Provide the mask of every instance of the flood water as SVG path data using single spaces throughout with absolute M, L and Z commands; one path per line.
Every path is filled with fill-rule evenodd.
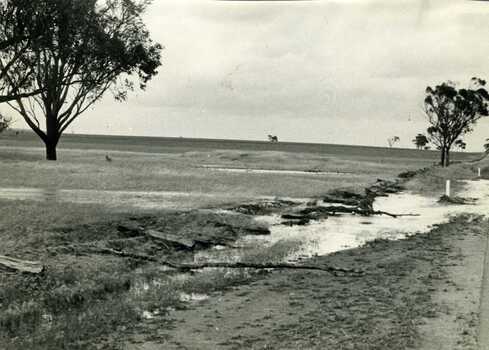
M 401 239 L 417 233 L 428 232 L 436 224 L 447 223 L 451 215 L 466 213 L 484 215 L 489 214 L 489 180 L 478 180 L 465 182 L 464 197 L 477 199 L 473 205 L 449 205 L 437 203 L 438 198 L 423 196 L 407 192 L 391 195 L 387 197 L 378 197 L 374 203 L 374 209 L 397 214 L 418 214 L 418 216 L 402 216 L 395 218 L 383 215 L 378 215 L 367 217 L 356 215 L 341 215 L 330 217 L 326 220 L 314 221 L 304 226 L 286 226 L 280 224 L 282 220 L 279 215 L 261 216 L 258 220 L 269 223 L 271 227 L 271 236 L 249 236 L 237 242 L 240 249 L 230 252 L 214 250 L 196 257 L 200 260 L 241 260 L 240 255 L 246 257 L 246 252 L 254 248 L 272 247 L 285 242 L 296 242 L 290 249 L 290 252 L 284 260 L 292 262 L 318 255 L 323 255 L 350 248 L 358 247 L 371 240 L 378 239 Z
M 132 191 L 110 190 L 68 189 L 30 188 L 26 187 L 8 188 L 0 188 L 0 200 L 16 200 L 27 201 L 50 202 L 72 203 L 77 204 L 96 204 L 112 208 L 127 209 L 161 210 L 166 209 L 191 209 L 195 207 L 192 203 L 196 201 L 192 199 L 209 199 L 211 203 L 213 199 L 222 199 L 228 201 L 236 201 L 235 195 L 226 193 L 218 193 L 171 191 Z M 271 196 L 257 196 L 250 197 L 243 193 L 243 199 L 252 200 L 273 200 L 277 197 Z M 280 199 L 302 202 L 309 199 L 299 198 L 284 197 Z
M 465 213 L 486 215 L 489 211 L 489 180 L 465 181 L 465 190 L 462 196 L 477 199 L 473 205 L 447 205 L 437 203 L 438 198 L 423 196 L 408 192 L 404 192 L 384 197 L 378 197 L 374 203 L 374 209 L 397 214 L 418 214 L 418 216 L 401 216 L 397 218 L 381 215 L 366 217 L 355 215 L 344 215 L 332 216 L 325 220 L 314 221 L 304 226 L 287 226 L 281 224 L 282 220 L 279 215 L 261 216 L 256 219 L 271 224 L 271 234 L 267 236 L 248 236 L 236 242 L 237 249 L 215 249 L 196 254 L 196 260 L 234 261 L 239 260 L 249 251 L 258 248 L 269 247 L 286 242 L 292 242 L 292 249 L 286 260 L 295 261 L 317 255 L 323 255 L 349 248 L 361 246 L 366 242 L 377 238 L 392 239 L 400 239 L 412 234 L 429 231 L 433 225 L 447 222 L 451 215 Z M 183 203 L 188 202 L 189 198 L 204 197 L 214 198 L 227 196 L 207 193 L 162 191 L 156 192 L 133 191 L 68 190 L 68 189 L 57 190 L 30 188 L 0 188 L 0 199 L 13 200 L 53 201 L 85 204 L 99 204 L 116 207 L 120 206 L 149 209 L 181 208 Z M 305 204 L 308 199 L 294 199 Z
M 378 215 L 370 217 L 364 217 L 356 215 L 348 215 L 333 217 L 303 227 L 289 227 L 281 225 L 272 225 L 271 236 L 262 238 L 263 243 L 270 245 L 284 239 L 301 241 L 300 248 L 288 257 L 292 260 L 318 255 L 323 255 L 348 248 L 358 247 L 371 240 L 379 238 L 384 239 L 400 239 L 413 234 L 427 232 L 436 224 L 447 223 L 451 215 L 466 213 L 485 215 L 489 214 L 489 181 L 484 180 L 466 182 L 464 197 L 478 198 L 474 205 L 446 205 L 437 202 L 438 198 L 428 197 L 406 192 L 377 198 L 373 209 L 398 214 L 416 214 L 420 216 L 402 216 L 395 218 L 383 215 Z M 263 219 L 270 222 L 278 221 L 278 217 L 269 217 Z
M 362 174 L 358 174 L 350 172 L 332 171 L 317 171 L 313 170 L 309 171 L 305 170 L 293 170 L 271 169 L 262 169 L 242 168 L 224 167 L 220 166 L 208 165 L 203 165 L 202 168 L 216 171 L 232 173 L 262 174 L 271 174 L 294 175 L 322 176 L 346 175 L 351 176 L 363 176 Z

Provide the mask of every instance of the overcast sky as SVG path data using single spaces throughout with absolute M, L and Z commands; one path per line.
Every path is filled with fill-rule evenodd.
M 268 133 L 278 135 L 280 140 L 287 141 L 376 145 L 386 146 L 388 136 L 400 136 L 402 146 L 412 146 L 411 141 L 417 133 L 426 129 L 426 122 L 421 110 L 425 87 L 450 79 L 465 84 L 473 75 L 489 79 L 489 2 L 450 0 L 369 1 L 365 0 L 269 1 L 155 0 L 145 20 L 154 39 L 164 45 L 163 62 L 159 75 L 149 84 L 147 91 L 134 94 L 123 104 L 115 102 L 108 96 L 74 123 L 72 129 L 77 133 L 124 134 L 265 140 Z M 467 139 L 471 150 L 480 150 L 484 138 L 489 137 L 489 120 L 480 123 L 474 134 Z M 23 125 L 19 120 L 15 127 Z

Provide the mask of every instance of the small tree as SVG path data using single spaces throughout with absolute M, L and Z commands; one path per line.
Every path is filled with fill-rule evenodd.
M 269 142 L 276 143 L 274 142 L 278 142 L 278 137 L 274 135 L 268 135 L 268 138 Z
M 388 138 L 388 144 L 391 149 L 394 145 L 396 143 L 400 141 L 400 138 L 398 136 L 394 136 L 390 138 Z
M 110 90 L 118 100 L 126 100 L 128 91 L 134 90 L 135 83 L 143 90 L 148 81 L 155 75 L 160 64 L 161 46 L 152 42 L 141 17 L 151 0 L 36 0 L 36 20 L 44 24 L 42 35 L 35 40 L 29 41 L 28 50 L 22 50 L 15 46 L 4 49 L 4 54 L 20 57 L 14 65 L 15 71 L 32 71 L 31 83 L 20 87 L 17 80 L 9 73 L 1 80 L 8 88 L 17 90 L 22 94 L 39 92 L 29 99 L 17 98 L 14 103 L 9 103 L 24 119 L 45 144 L 47 160 L 57 160 L 56 149 L 59 140 L 65 130 L 84 112 Z
M 489 138 L 487 138 L 486 141 L 487 142 L 483 145 L 485 150 L 485 153 L 489 153 Z
M 486 82 L 478 78 L 472 78 L 470 86 L 467 88 L 458 89 L 454 83 L 450 82 L 443 83 L 433 88 L 427 86 L 426 93 L 426 97 L 424 101 L 424 109 L 431 127 L 427 129 L 429 139 L 440 151 L 440 164 L 444 167 L 450 165 L 450 151 L 452 147 L 458 140 L 462 140 L 465 134 L 471 132 L 474 125 L 480 118 L 489 115 L 488 105 L 489 95 L 485 88 Z
M 412 141 L 415 145 L 418 150 L 422 150 L 429 142 L 428 138 L 423 134 L 418 134 Z

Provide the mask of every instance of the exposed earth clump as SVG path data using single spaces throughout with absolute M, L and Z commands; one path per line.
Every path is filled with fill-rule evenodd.
M 438 201 L 438 203 L 443 204 L 466 205 L 464 204 L 475 204 L 476 200 L 475 198 L 466 198 L 455 196 L 450 196 L 442 195 Z
M 286 219 L 281 223 L 288 226 L 301 225 L 307 225 L 312 220 L 327 219 L 327 217 L 336 215 L 341 213 L 356 214 L 367 216 L 378 214 L 389 214 L 377 212 L 373 210 L 373 203 L 376 197 L 382 196 L 386 196 L 403 190 L 402 180 L 398 180 L 392 181 L 388 180 L 378 179 L 376 183 L 366 188 L 363 193 L 350 189 L 336 189 L 328 192 L 319 199 L 308 201 L 305 203 L 295 201 L 279 199 L 271 200 L 263 200 L 251 203 L 246 203 L 226 209 L 227 210 L 249 215 L 263 215 L 280 214 L 282 219 Z
M 365 195 L 363 194 L 357 193 L 347 190 L 343 190 L 337 189 L 339 190 L 333 190 L 328 192 L 323 198 L 324 202 L 332 203 L 336 203 L 354 206 L 358 205 L 360 200 L 364 199 Z
M 420 174 L 423 174 L 429 171 L 430 169 L 429 167 L 425 167 L 417 170 L 409 170 L 398 174 L 398 177 L 402 179 L 410 179 Z
M 292 208 L 292 211 L 282 214 L 281 218 L 287 220 L 281 223 L 288 225 L 306 225 L 312 220 L 326 219 L 331 216 L 335 216 L 339 214 L 355 214 L 364 216 L 379 215 L 389 215 L 395 217 L 399 215 L 385 212 L 375 211 L 373 207 L 373 203 L 376 197 L 385 196 L 402 191 L 403 187 L 400 181 L 393 181 L 378 179 L 376 183 L 365 189 L 363 193 L 348 189 L 342 189 L 332 190 L 322 197 L 322 202 L 317 201 L 313 203 L 308 203 L 306 207 L 300 207 Z
M 252 216 L 243 214 L 223 213 L 217 213 L 207 210 L 194 210 L 192 211 L 172 211 L 159 216 L 148 216 L 134 217 L 124 221 L 86 225 L 66 229 L 60 228 L 59 233 L 47 247 L 51 255 L 63 252 L 94 252 L 118 255 L 149 260 L 151 256 L 161 255 L 170 256 L 178 255 L 182 251 L 196 251 L 206 249 L 215 246 L 233 246 L 234 242 L 241 237 L 248 235 L 269 235 L 270 231 L 266 224 L 255 221 Z M 100 232 L 104 233 L 101 240 Z
M 289 200 L 277 199 L 272 200 L 263 200 L 256 202 L 250 203 L 246 203 L 233 207 L 227 209 L 227 210 L 236 212 L 248 215 L 269 215 L 280 211 L 284 209 L 300 205 L 298 202 Z

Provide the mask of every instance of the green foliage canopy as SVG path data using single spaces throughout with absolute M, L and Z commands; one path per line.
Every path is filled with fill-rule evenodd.
M 489 94 L 485 87 L 486 81 L 475 77 L 471 79 L 471 85 L 467 88 L 457 88 L 456 84 L 449 82 L 443 83 L 434 87 L 427 87 L 424 103 L 424 109 L 430 125 L 427 130 L 429 139 L 441 152 L 441 165 L 447 167 L 450 163 L 449 153 L 453 145 L 462 145 L 462 138 L 468 133 L 472 131 L 476 122 L 481 118 L 489 115 L 488 104 L 489 98 Z

